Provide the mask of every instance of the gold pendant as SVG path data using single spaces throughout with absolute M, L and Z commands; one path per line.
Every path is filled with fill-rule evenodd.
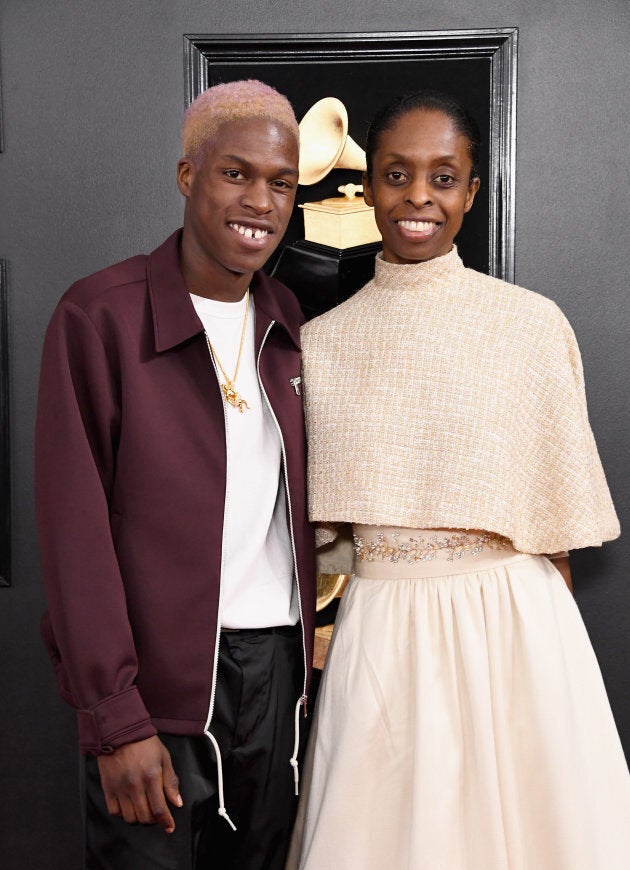
M 231 382 L 220 385 L 224 394 L 227 403 L 233 407 L 237 408 L 240 413 L 243 413 L 244 409 L 249 409 L 249 406 L 246 401 L 238 393 L 233 387 Z

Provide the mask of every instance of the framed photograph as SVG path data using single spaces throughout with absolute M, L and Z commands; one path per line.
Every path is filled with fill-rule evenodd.
M 11 529 L 10 518 L 10 474 L 9 423 L 8 325 L 7 302 L 7 262 L 0 259 L 0 586 L 10 586 L 11 545 L 10 534 Z
M 184 42 L 186 105 L 207 88 L 218 83 L 253 77 L 271 84 L 291 100 L 299 121 L 318 100 L 334 96 L 343 102 L 348 112 L 348 134 L 363 149 L 369 123 L 376 110 L 398 95 L 424 87 L 445 91 L 460 100 L 474 116 L 482 132 L 481 188 L 456 242 L 466 265 L 511 282 L 514 277 L 514 221 L 517 28 L 444 31 L 327 34 L 241 35 L 185 35 Z M 298 189 L 295 211 L 281 248 L 303 238 L 303 214 L 297 205 L 337 194 L 337 185 L 350 181 L 360 184 L 360 172 L 334 169 L 320 183 Z

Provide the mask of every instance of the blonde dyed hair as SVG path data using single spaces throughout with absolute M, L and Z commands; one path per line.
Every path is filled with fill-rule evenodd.
M 298 124 L 292 107 L 288 99 L 271 86 L 257 80 L 240 80 L 210 87 L 195 99 L 185 111 L 182 134 L 182 154 L 196 159 L 201 155 L 206 144 L 212 140 L 223 123 L 245 119 L 265 119 L 277 122 L 287 128 L 299 142 Z

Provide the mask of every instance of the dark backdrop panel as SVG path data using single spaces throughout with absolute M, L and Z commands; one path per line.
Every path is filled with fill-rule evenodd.
M 466 266 L 488 273 L 489 267 L 488 227 L 489 221 L 489 164 L 490 116 L 488 96 L 490 92 L 490 61 L 485 58 L 467 60 L 443 60 L 425 59 L 415 60 L 323 62 L 306 67 L 303 63 L 227 64 L 212 64 L 210 71 L 211 84 L 253 77 L 266 82 L 290 98 L 299 121 L 313 104 L 324 97 L 333 96 L 341 100 L 347 108 L 349 117 L 349 135 L 364 149 L 369 122 L 377 110 L 396 96 L 424 87 L 442 90 L 459 100 L 467 107 L 479 125 L 482 135 L 482 146 L 480 158 L 481 188 L 456 242 Z M 301 203 L 338 195 L 336 187 L 350 180 L 360 184 L 360 173 L 347 170 L 334 170 L 316 185 L 299 187 L 294 212 L 284 239 L 269 266 L 273 265 L 283 245 L 305 237 L 302 212 L 297 206 Z

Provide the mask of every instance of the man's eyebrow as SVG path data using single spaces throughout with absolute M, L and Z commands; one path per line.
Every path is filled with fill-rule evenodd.
M 249 161 L 239 155 L 226 153 L 221 155 L 221 159 L 234 161 L 249 165 Z
M 247 167 L 251 167 L 253 165 L 247 159 L 241 156 L 233 154 L 222 154 L 220 159 L 237 162 Z M 288 174 L 297 177 L 299 174 L 299 170 L 292 166 L 285 167 L 281 167 L 276 170 L 277 174 L 282 175 Z

